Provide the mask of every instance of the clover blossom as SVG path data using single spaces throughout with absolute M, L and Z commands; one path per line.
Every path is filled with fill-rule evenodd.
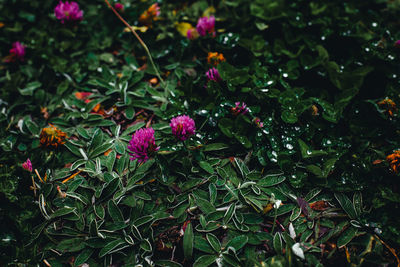
M 139 22 L 145 25 L 149 26 L 153 23 L 151 22 L 154 21 L 158 20 L 161 12 L 160 13 L 160 8 L 158 5 L 158 3 L 154 3 L 146 10 L 142 13 L 138 20 L 139 20 Z
M 155 143 L 154 130 L 153 128 L 146 128 L 137 130 L 133 135 L 128 145 L 128 150 L 130 150 L 129 155 L 132 157 L 129 159 L 133 160 L 137 159 L 139 163 L 147 161 L 153 154 L 155 152 L 159 150 Z
M 9 51 L 10 55 L 7 56 L 4 60 L 4 62 L 14 62 L 18 60 L 19 61 L 24 61 L 25 51 L 26 46 L 22 45 L 21 43 L 17 41 L 12 44 L 12 48 Z
M 75 2 L 74 1 L 68 2 L 70 1 L 63 2 L 60 0 L 57 6 L 55 7 L 54 12 L 56 18 L 61 21 L 62 25 L 66 21 L 81 21 L 83 18 L 83 11 L 79 9 L 79 5 Z
M 122 12 L 124 9 L 124 5 L 120 3 L 115 3 L 114 7 L 117 11 Z
M 244 114 L 243 115 L 247 113 L 248 112 L 248 108 L 247 108 L 245 103 L 244 102 L 240 103 L 242 102 L 235 102 L 235 107 L 232 107 L 231 109 L 232 113 L 236 116 L 240 114 Z
M 398 169 L 400 168 L 400 150 L 397 150 L 393 153 L 387 156 L 386 160 L 389 162 L 390 168 L 394 171 L 392 172 L 398 173 Z
M 200 36 L 206 36 L 207 34 L 211 34 L 214 38 L 216 34 L 215 31 L 215 17 L 213 16 L 209 16 L 211 17 L 203 17 L 199 18 L 196 28 Z
M 209 69 L 206 73 L 207 80 L 209 81 L 213 80 L 212 81 L 218 82 L 222 81 L 222 79 L 217 69 L 213 67 L 214 68 Z
M 186 115 L 182 115 L 171 119 L 170 128 L 171 126 L 172 132 L 179 140 L 183 141 L 187 139 L 191 136 L 195 134 L 195 123 L 193 119 Z
M 22 164 L 23 169 L 28 170 L 26 171 L 32 172 L 33 168 L 32 169 L 32 164 L 29 158 Z

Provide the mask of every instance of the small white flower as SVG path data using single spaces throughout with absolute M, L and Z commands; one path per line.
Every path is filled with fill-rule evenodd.
M 296 235 L 295 230 L 292 223 L 290 223 L 289 226 L 289 233 L 291 238 L 294 239 L 296 238 Z
M 282 201 L 280 200 L 275 200 L 274 204 L 274 208 L 277 209 L 279 208 L 282 203 Z
M 302 248 L 300 247 L 300 243 L 296 243 L 292 246 L 292 250 L 295 255 L 302 259 L 305 259 L 304 253 Z

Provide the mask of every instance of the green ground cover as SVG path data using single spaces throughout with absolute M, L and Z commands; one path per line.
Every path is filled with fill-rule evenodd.
M 399 212 L 400 114 L 396 104 L 400 102 L 399 76 L 400 32 L 400 2 L 396 0 L 309 1 L 297 0 L 145 1 L 133 0 L 109 1 L 115 12 L 103 0 L 90 0 L 76 2 L 12 0 L 0 0 L 0 266 L 366 266 L 400 266 L 397 252 L 400 242 Z M 124 25 L 122 18 L 132 26 Z

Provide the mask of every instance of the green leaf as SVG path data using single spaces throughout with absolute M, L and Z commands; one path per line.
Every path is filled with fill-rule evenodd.
M 227 210 L 224 216 L 223 220 L 224 224 L 227 224 L 231 219 L 235 212 L 236 206 L 235 204 L 231 204 Z
M 278 232 L 276 233 L 275 234 L 273 240 L 273 245 L 276 252 L 276 253 L 281 254 L 282 254 L 282 249 L 283 247 L 282 240 L 281 236 L 279 232 Z
M 200 167 L 207 172 L 211 174 L 215 173 L 214 172 L 214 170 L 212 166 L 208 162 L 204 161 L 200 161 L 199 164 Z
M 219 120 L 218 126 L 222 133 L 226 135 L 228 137 L 233 137 L 233 127 L 234 123 L 231 119 L 223 118 Z
M 185 259 L 191 259 L 192 257 L 193 252 L 194 240 L 193 230 L 192 223 L 189 222 L 186 227 L 183 239 L 183 250 Z
M 194 248 L 203 252 L 212 254 L 214 251 L 212 247 L 210 245 L 205 239 L 200 236 L 195 236 L 194 239 Z
M 216 261 L 217 257 L 216 255 L 204 255 L 202 256 L 201 256 L 194 262 L 193 267 L 205 267 L 209 266 Z
M 100 258 L 104 257 L 104 256 L 109 254 L 114 250 L 121 245 L 126 244 L 126 242 L 120 238 L 119 239 L 112 241 L 108 243 L 100 250 L 99 255 Z
M 156 266 L 167 267 L 183 267 L 183 265 L 181 265 L 181 264 L 174 261 L 168 260 L 159 260 L 155 261 Z
M 81 265 L 87 261 L 93 253 L 94 251 L 94 249 L 90 248 L 86 248 L 77 256 L 75 260 L 74 265 L 77 266 Z
M 353 226 L 351 226 L 343 232 L 339 237 L 337 241 L 337 247 L 340 248 L 344 247 L 346 245 L 357 235 L 358 231 L 358 229 Z
M 265 178 L 263 178 L 257 182 L 257 184 L 258 186 L 267 187 L 273 186 L 281 183 L 286 180 L 286 179 L 287 178 L 280 173 L 278 174 L 268 174 L 263 177 Z
M 318 156 L 322 156 L 328 154 L 327 152 L 320 150 L 311 150 L 307 144 L 303 141 L 300 139 L 298 139 L 298 144 L 299 142 L 300 149 L 302 156 L 304 159 Z
M 35 81 L 27 84 L 25 88 L 21 89 L 18 89 L 21 95 L 28 96 L 33 96 L 33 92 L 38 88 L 42 86 L 42 85 L 39 81 Z
M 232 247 L 237 251 L 243 247 L 245 246 L 248 241 L 248 237 L 245 235 L 240 235 L 235 237 L 228 242 L 225 247 L 228 248 L 228 247 Z
M 75 211 L 76 209 L 77 208 L 67 207 L 63 207 L 65 208 L 61 208 L 57 210 L 49 216 L 51 217 L 49 218 L 55 218 L 63 216 L 71 213 Z
M 221 245 L 220 242 L 216 236 L 211 233 L 207 233 L 206 236 L 207 239 L 209 243 L 214 250 L 215 252 L 219 253 L 221 249 Z
M 203 149 L 203 151 L 207 152 L 208 151 L 215 151 L 222 150 L 230 147 L 226 144 L 222 143 L 213 143 L 211 144 L 205 145 Z
M 204 199 L 200 198 L 196 198 L 196 203 L 201 211 L 206 214 L 208 214 L 212 212 L 216 211 L 215 207 L 208 201 Z
M 338 201 L 340 205 L 343 209 L 348 215 L 351 219 L 356 219 L 357 217 L 355 209 L 352 202 L 345 194 L 341 193 L 335 193 L 334 195 L 335 197 Z
M 116 222 L 124 221 L 124 219 L 122 213 L 118 207 L 113 200 L 109 200 L 108 203 L 108 212 L 113 221 Z

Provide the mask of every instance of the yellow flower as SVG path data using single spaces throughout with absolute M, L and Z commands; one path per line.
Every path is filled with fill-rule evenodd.
M 68 135 L 64 132 L 55 127 L 54 125 L 50 124 L 50 127 L 44 128 L 42 130 L 40 136 L 40 142 L 41 146 L 49 147 L 50 146 L 56 148 L 60 145 L 61 145 L 65 144 L 67 136 Z
M 187 34 L 188 30 L 194 29 L 194 28 L 190 23 L 184 22 L 179 22 L 181 23 L 176 23 L 175 25 L 176 29 L 183 37 L 187 37 Z
M 151 25 L 152 21 L 155 21 L 159 19 L 160 12 L 160 8 L 158 5 L 158 3 L 154 3 L 156 4 L 151 5 L 147 10 L 143 12 L 139 18 L 139 22 L 145 25 Z

